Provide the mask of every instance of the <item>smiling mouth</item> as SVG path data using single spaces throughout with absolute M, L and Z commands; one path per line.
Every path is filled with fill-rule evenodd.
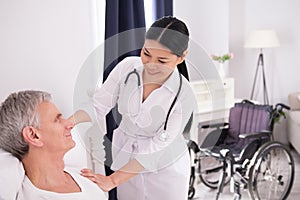
M 147 70 L 148 74 L 153 75 L 155 75 L 159 73 L 160 72 L 155 71 L 151 71 Z
M 72 139 L 72 134 L 71 133 L 64 135 L 67 137 L 71 137 Z

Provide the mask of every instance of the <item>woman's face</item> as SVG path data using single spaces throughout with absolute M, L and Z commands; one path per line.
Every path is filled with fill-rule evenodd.
M 185 54 L 183 56 L 179 57 L 171 52 L 169 49 L 162 45 L 158 42 L 154 40 L 152 40 L 146 39 L 144 45 L 143 50 L 142 48 L 140 57 L 141 55 L 142 62 L 144 66 L 144 70 L 143 75 L 145 79 L 149 82 L 150 81 L 157 84 L 162 84 L 170 75 L 174 70 L 176 66 L 184 60 Z

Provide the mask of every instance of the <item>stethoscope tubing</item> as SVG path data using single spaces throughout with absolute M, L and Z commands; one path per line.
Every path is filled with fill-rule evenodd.
M 181 91 L 182 85 L 182 77 L 180 73 L 179 74 L 179 78 L 180 82 L 178 90 L 170 107 L 168 111 L 164 125 L 164 131 L 166 131 L 167 127 L 168 120 L 172 109 L 174 106 Z M 128 74 L 124 82 L 125 86 L 127 84 L 129 77 L 133 74 L 135 74 L 137 78 L 138 82 L 138 87 L 140 87 L 141 83 L 140 77 L 135 68 L 134 69 L 134 70 L 129 73 Z

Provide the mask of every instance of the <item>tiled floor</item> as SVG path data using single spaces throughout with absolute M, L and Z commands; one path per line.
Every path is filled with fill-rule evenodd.
M 296 200 L 300 199 L 300 156 L 293 151 L 295 150 L 291 150 L 295 163 L 295 177 L 293 186 L 290 194 L 288 198 L 288 200 Z M 216 190 L 214 190 L 210 189 L 200 182 L 200 180 L 196 180 L 197 183 L 195 187 L 196 191 L 195 195 L 193 199 L 196 200 L 212 200 L 216 198 Z M 229 190 L 229 184 L 225 186 L 225 187 L 222 194 L 220 195 L 219 199 L 222 200 L 231 200 L 233 199 L 233 195 Z M 251 199 L 247 191 L 242 191 L 242 200 L 249 200 Z

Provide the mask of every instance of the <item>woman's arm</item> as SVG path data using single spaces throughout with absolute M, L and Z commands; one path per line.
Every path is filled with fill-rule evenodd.
M 102 190 L 106 192 L 109 191 L 114 188 L 127 181 L 138 174 L 144 170 L 144 168 L 137 160 L 133 159 L 134 160 L 129 161 L 126 165 L 109 176 L 105 176 L 100 174 L 95 174 L 92 170 L 88 169 L 85 169 L 81 170 L 81 175 L 88 178 L 92 181 L 96 183 Z
M 138 174 L 145 169 L 144 168 L 136 159 L 134 159 L 130 161 L 124 166 L 119 170 L 110 175 L 110 179 L 111 178 L 113 182 L 116 186 L 121 184 L 127 181 L 131 178 Z

